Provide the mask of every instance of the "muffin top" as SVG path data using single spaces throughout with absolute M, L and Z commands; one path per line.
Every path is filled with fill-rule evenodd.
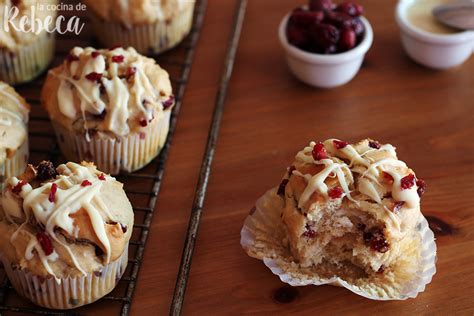
M 9 21 L 14 24 L 15 28 L 8 22 L 8 31 L 4 26 L 0 27 L 0 48 L 6 48 L 11 51 L 15 51 L 22 46 L 32 42 L 41 34 L 45 32 L 44 28 L 38 33 L 31 31 L 25 32 L 20 29 L 17 30 L 21 24 L 21 19 L 26 16 L 29 23 L 27 23 L 24 29 L 28 31 L 31 27 L 31 18 L 33 9 L 34 11 L 34 18 L 43 21 L 48 17 L 52 18 L 53 23 L 56 16 L 56 11 L 47 9 L 52 9 L 50 5 L 57 3 L 57 0 L 0 0 L 0 15 L 2 18 L 2 24 L 4 23 L 3 19 L 5 15 L 12 17 Z M 15 16 L 16 11 L 19 13 Z
M 52 163 L 45 161 L 34 167 L 29 165 L 23 176 L 8 178 L 0 209 L 0 250 L 16 268 L 25 269 L 43 277 L 53 276 L 58 279 L 70 276 L 77 276 L 93 272 L 100 272 L 104 266 L 120 257 L 128 244 L 133 228 L 134 217 L 132 207 L 124 191 L 121 183 L 97 170 L 91 162 L 78 164 L 71 162 L 60 165 L 55 169 Z
M 122 23 L 124 26 L 131 27 L 132 25 L 152 23 L 158 21 L 166 21 L 170 20 L 184 9 L 193 4 L 196 0 L 103 0 L 99 1 L 89 0 L 84 0 L 88 8 L 89 8 L 102 19 L 106 21 L 110 21 Z
M 400 237 L 417 224 L 420 213 L 420 198 L 425 189 L 425 183 L 422 179 L 418 179 L 413 171 L 402 161 L 397 158 L 395 147 L 389 144 L 383 145 L 376 141 L 368 139 L 363 140 L 356 144 L 351 144 L 335 139 L 330 139 L 318 143 L 312 142 L 296 155 L 294 163 L 289 169 L 281 183 L 277 193 L 283 196 L 288 195 L 295 198 L 296 206 L 310 219 L 318 216 L 318 211 L 323 208 L 329 203 L 348 203 L 368 212 L 387 223 L 388 227 L 393 229 L 394 234 Z
M 27 137 L 27 127 L 29 110 L 29 106 L 23 98 L 10 86 L 5 83 L 0 81 L 0 165 L 8 158 L 12 157 L 17 149 L 23 144 Z
M 145 57 L 139 54 L 132 48 L 125 49 L 119 48 L 97 50 L 91 47 L 85 48 L 74 47 L 61 65 L 49 71 L 46 81 L 42 90 L 42 103 L 49 113 L 52 120 L 79 133 L 84 133 L 89 138 L 89 131 L 116 136 L 123 136 L 133 132 L 137 132 L 144 128 L 154 119 L 159 119 L 164 115 L 165 111 L 169 111 L 174 103 L 174 99 L 168 73 L 159 66 L 153 59 Z

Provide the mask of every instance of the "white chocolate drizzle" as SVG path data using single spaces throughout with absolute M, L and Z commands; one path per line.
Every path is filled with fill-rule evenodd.
M 106 220 L 114 221 L 107 206 L 101 198 L 99 193 L 104 182 L 98 178 L 102 173 L 94 169 L 70 162 L 66 163 L 57 168 L 59 174 L 55 180 L 44 184 L 34 189 L 28 183 L 22 186 L 19 194 L 23 199 L 23 211 L 25 215 L 24 222 L 15 232 L 12 236 L 14 241 L 23 226 L 32 216 L 42 226 L 47 234 L 67 251 L 74 265 L 81 273 L 86 274 L 68 245 L 59 239 L 55 230 L 59 227 L 71 236 L 77 236 L 78 230 L 71 215 L 83 208 L 89 216 L 94 232 L 101 244 L 104 250 L 106 264 L 111 261 L 111 245 L 105 229 Z M 24 258 L 30 261 L 33 257 L 33 250 L 35 250 L 48 273 L 54 274 L 48 262 L 56 260 L 58 256 L 56 252 L 46 256 L 36 237 L 24 229 L 23 231 L 31 236 Z M 19 218 L 18 210 L 10 206 L 16 203 L 12 194 L 5 194 L 2 200 L 3 209 L 7 219 L 13 223 L 12 216 Z M 54 203 L 49 200 L 50 191 L 53 184 L 57 185 Z M 13 187 L 21 181 L 14 176 L 7 181 Z M 105 181 L 109 181 L 114 178 L 105 175 Z M 81 185 L 86 181 L 86 185 Z

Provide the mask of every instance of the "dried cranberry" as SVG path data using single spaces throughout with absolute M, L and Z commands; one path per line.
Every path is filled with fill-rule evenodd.
M 372 250 L 377 251 L 383 253 L 387 252 L 389 249 L 389 245 L 384 236 L 383 232 L 381 231 L 377 231 L 373 232 L 369 242 Z
M 43 161 L 37 165 L 36 168 L 37 173 L 36 178 L 42 181 L 46 181 L 47 180 L 56 178 L 57 174 L 57 172 L 52 162 L 48 161 Z
M 175 100 L 174 96 L 172 95 L 171 95 L 168 100 L 167 100 L 162 103 L 163 105 L 164 110 L 165 110 L 169 108 L 174 104 Z
M 343 191 L 341 187 L 334 187 L 328 191 L 328 196 L 332 199 L 336 199 L 341 197 L 343 193 Z
M 146 137 L 146 133 L 142 132 L 140 132 L 139 135 L 139 139 L 144 140 Z
M 95 72 L 92 72 L 90 73 L 85 76 L 87 80 L 99 82 L 103 75 L 103 74 Z
M 77 81 L 78 80 L 80 79 L 80 76 L 76 75 L 75 74 L 72 78 Z
M 317 48 L 321 50 L 321 52 L 326 53 L 330 53 L 332 46 L 336 45 L 339 40 L 340 36 L 340 32 L 335 26 L 328 24 L 321 23 L 321 24 L 314 24 L 310 30 L 310 35 L 313 41 Z
M 392 210 L 393 212 L 397 212 L 404 206 L 405 202 L 403 201 L 396 201 L 398 202 L 394 202 L 394 205 Z
M 409 189 L 415 185 L 415 178 L 414 174 L 410 174 L 404 177 L 400 180 L 400 183 L 402 190 Z
M 46 256 L 48 256 L 53 253 L 54 250 L 52 242 L 50 238 L 46 232 L 41 231 L 37 233 L 36 237 L 44 252 Z
M 18 194 L 22 191 L 22 187 L 27 184 L 27 181 L 23 180 L 21 180 L 12 188 L 12 192 L 16 194 Z
M 97 51 L 93 51 L 91 54 L 92 58 L 94 58 L 94 59 L 100 55 L 101 54 Z
M 55 183 L 54 182 L 51 186 L 51 187 L 48 199 L 51 203 L 54 203 L 55 202 L 55 198 L 57 190 L 57 184 Z
M 135 75 L 135 74 L 137 70 L 137 68 L 135 67 L 130 67 L 127 69 L 126 78 L 127 80 L 134 75 Z
M 416 183 L 417 187 L 418 187 L 417 192 L 420 198 L 425 192 L 426 190 L 426 185 L 425 181 L 421 179 L 417 179 Z
M 288 169 L 288 176 L 291 177 L 294 170 L 296 170 L 296 167 L 292 165 L 292 167 L 291 165 Z
M 309 38 L 306 30 L 302 28 L 298 27 L 294 25 L 289 25 L 287 29 L 287 34 L 288 42 L 291 44 L 300 48 L 305 48 L 303 47 L 309 44 Z
M 344 141 L 337 140 L 333 140 L 333 143 L 336 149 L 342 149 L 346 147 L 349 143 Z
M 312 226 L 308 224 L 306 224 L 305 227 L 305 231 L 302 235 L 303 237 L 310 238 L 310 239 L 315 238 L 317 234 L 316 233 L 312 228 Z
M 106 179 L 104 174 L 102 172 L 98 177 L 99 180 L 105 181 Z
M 363 13 L 363 6 L 353 2 L 346 1 L 338 5 L 335 9 L 335 11 L 342 12 L 349 15 L 354 17 L 359 16 Z
M 141 119 L 139 122 L 139 123 L 142 127 L 146 127 L 148 124 L 147 120 L 145 119 Z
M 350 50 L 356 46 L 356 35 L 352 28 L 346 28 L 342 30 L 340 40 L 338 46 L 338 47 L 341 52 Z
M 87 180 L 83 180 L 81 184 L 81 186 L 85 187 L 88 186 L 92 185 L 92 183 L 91 182 Z
M 75 55 L 71 54 L 68 54 L 66 58 L 66 61 L 69 62 L 78 61 L 79 59 L 79 57 Z
M 278 195 L 283 197 L 285 194 L 285 190 L 287 183 L 288 185 L 289 179 L 283 179 L 280 184 L 278 188 L 277 193 Z
M 324 13 L 321 11 L 296 11 L 291 14 L 289 21 L 289 25 L 295 26 L 299 28 L 307 28 L 309 27 L 313 24 L 320 23 L 324 18 Z
M 352 28 L 354 31 L 358 40 L 359 42 L 365 32 L 365 27 L 361 19 L 359 18 L 354 18 L 353 20 L 352 18 L 351 24 Z
M 310 0 L 309 3 L 309 9 L 312 11 L 330 11 L 334 9 L 334 5 L 331 0 Z
M 376 141 L 369 141 L 368 146 L 369 144 L 369 147 L 376 149 L 380 149 L 381 145 L 381 144 Z
M 384 265 L 381 265 L 377 271 L 376 273 L 380 274 L 384 273 L 384 272 L 386 268 Z
M 312 152 L 313 159 L 316 160 L 326 159 L 327 157 L 327 152 L 324 146 L 321 142 L 318 142 L 318 143 L 314 145 Z
M 394 180 L 392 176 L 388 173 L 384 171 L 383 170 L 382 174 L 385 180 L 389 183 L 393 183 Z
M 325 17 L 324 22 L 325 23 L 332 25 L 339 29 L 350 28 L 352 25 L 352 17 L 344 13 L 340 12 L 328 12 Z
M 122 63 L 124 60 L 124 56 L 122 55 L 115 55 L 117 56 L 112 56 L 112 62 L 115 63 Z

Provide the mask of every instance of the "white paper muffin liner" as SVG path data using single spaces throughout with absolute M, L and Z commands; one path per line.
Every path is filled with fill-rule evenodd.
M 133 172 L 145 166 L 158 155 L 165 142 L 169 129 L 171 110 L 166 110 L 161 118 L 156 118 L 151 122 L 140 132 L 133 133 L 122 137 L 118 136 L 114 137 L 106 136 L 90 135 L 89 142 L 83 134 L 78 134 L 56 122 L 52 121 L 61 151 L 67 160 L 76 162 L 89 161 L 94 162 L 98 169 L 106 173 L 114 175 L 118 174 L 122 170 L 128 172 Z
M 181 42 L 191 29 L 195 2 L 192 2 L 184 8 L 169 21 L 159 21 L 149 24 L 134 25 L 130 28 L 124 26 L 122 23 L 105 21 L 91 12 L 91 19 L 95 33 L 100 43 L 107 47 L 111 47 L 119 45 L 125 47 L 133 47 L 139 52 L 143 54 L 157 54 L 172 48 Z
M 257 200 L 256 204 L 245 221 L 241 233 L 241 245 L 249 256 L 262 260 L 267 267 L 284 282 L 292 286 L 319 285 L 327 284 L 344 287 L 354 293 L 370 299 L 379 300 L 402 300 L 416 297 L 418 293 L 423 292 L 426 286 L 431 280 L 436 271 L 436 246 L 433 233 L 430 229 L 427 220 L 422 216 L 416 228 L 421 238 L 421 260 L 415 278 L 403 286 L 403 290 L 399 293 L 390 293 L 382 288 L 366 287 L 362 288 L 349 283 L 338 277 L 328 278 L 320 278 L 316 275 L 300 268 L 298 264 L 294 262 L 286 242 L 286 234 L 280 216 L 284 201 L 276 194 L 277 188 L 272 188 Z
M 93 302 L 101 298 L 113 290 L 125 271 L 128 261 L 128 242 L 124 251 L 120 257 L 116 260 L 103 267 L 101 271 L 91 272 L 84 276 L 73 277 L 69 277 L 57 280 L 53 277 L 45 278 L 37 276 L 25 270 L 20 270 L 12 268 L 12 264 L 2 255 L 1 260 L 4 266 L 7 276 L 17 292 L 31 301 L 36 304 L 47 308 L 56 309 L 70 309 L 79 307 Z
M 12 85 L 31 81 L 45 70 L 52 60 L 54 56 L 55 35 L 46 32 L 42 32 L 35 41 L 21 47 L 16 51 L 11 51 L 5 48 L 0 48 L 0 80 Z
M 23 143 L 16 151 L 12 158 L 6 158 L 3 164 L 0 164 L 0 190 L 3 186 L 3 183 L 7 178 L 21 174 L 24 172 L 28 162 L 29 152 L 28 141 L 27 136 Z

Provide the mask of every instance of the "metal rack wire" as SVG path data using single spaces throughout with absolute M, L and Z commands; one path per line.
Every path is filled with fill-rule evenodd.
M 195 7 L 193 27 L 187 38 L 176 48 L 156 58 L 157 62 L 169 72 L 172 83 L 176 101 L 171 117 L 170 127 L 167 140 L 159 156 L 143 169 L 135 173 L 122 174 L 116 178 L 124 184 L 125 190 L 132 203 L 135 214 L 135 222 L 134 229 L 130 243 L 128 266 L 122 278 L 115 289 L 110 294 L 93 304 L 71 311 L 54 311 L 38 307 L 21 298 L 15 291 L 6 277 L 2 267 L 0 271 L 0 313 L 13 313 L 51 315 L 81 315 L 96 312 L 97 309 L 108 314 L 128 315 L 130 310 L 140 268 L 158 195 L 160 190 L 170 146 L 176 126 L 178 116 L 182 103 L 204 17 L 207 0 L 198 0 Z M 27 100 L 32 107 L 29 126 L 30 140 L 30 163 L 37 163 L 44 159 L 51 160 L 54 164 L 63 162 L 47 114 L 41 108 L 39 102 L 39 94 L 44 79 L 44 75 L 30 83 L 16 88 Z M 55 60 L 52 66 L 60 64 L 72 46 L 96 46 L 86 26 L 82 35 L 77 36 L 65 35 L 58 38 Z M 87 16 L 83 13 L 73 13 L 78 15 L 87 24 Z M 77 1 L 71 0 L 67 3 L 74 3 Z M 65 12 L 65 16 L 72 13 Z

